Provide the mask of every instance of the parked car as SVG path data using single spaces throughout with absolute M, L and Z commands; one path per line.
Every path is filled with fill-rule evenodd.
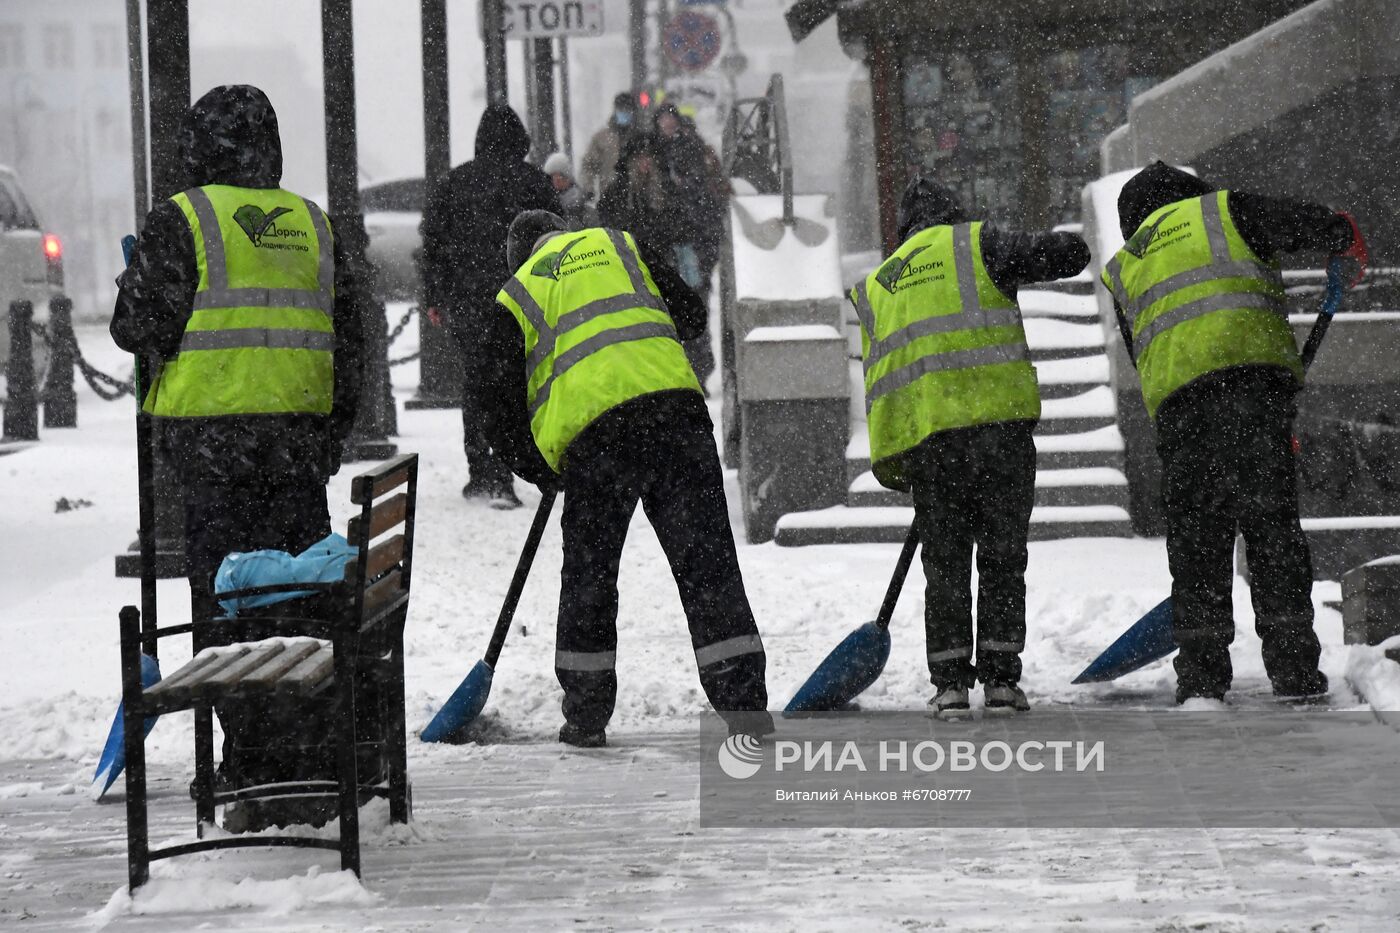
M 33 304 L 35 321 L 47 322 L 49 300 L 61 292 L 63 286 L 62 243 L 56 234 L 45 232 L 23 191 L 16 173 L 11 169 L 0 165 L 0 372 L 8 371 L 10 357 L 9 307 L 14 300 L 27 299 Z M 35 375 L 41 380 L 47 367 L 48 351 L 42 341 L 34 339 Z
M 378 183 L 361 189 L 361 204 L 368 236 L 368 257 L 378 269 L 377 296 L 384 300 L 418 301 L 420 280 L 415 256 L 421 244 L 419 228 L 425 201 L 424 182 L 422 178 L 411 178 Z

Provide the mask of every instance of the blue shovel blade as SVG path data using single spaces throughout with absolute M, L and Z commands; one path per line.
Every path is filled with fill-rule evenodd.
M 475 665 L 419 736 L 423 742 L 441 742 L 449 740 L 473 721 L 481 712 L 486 704 L 492 684 L 493 669 L 483 659 Z
M 888 629 L 879 627 L 873 622 L 867 622 L 850 633 L 823 661 L 797 692 L 785 709 L 788 713 L 837 710 L 850 703 L 875 681 L 883 670 L 890 654 L 891 640 Z
M 124 729 L 124 703 L 120 702 L 97 766 L 92 785 L 92 798 L 97 801 L 107 792 L 123 771 L 125 764 Z M 142 653 L 141 658 L 141 679 L 143 688 L 149 689 L 161 680 L 159 661 Z M 158 717 L 146 717 L 144 725 L 145 734 L 149 735 Z
M 1111 681 L 1172 654 L 1178 648 L 1173 637 L 1173 613 L 1172 602 L 1169 597 L 1148 612 L 1118 638 L 1071 682 L 1075 684 Z

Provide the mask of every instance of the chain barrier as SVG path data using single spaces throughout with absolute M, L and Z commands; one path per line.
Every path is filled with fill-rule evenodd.
M 392 344 L 404 331 L 407 325 L 412 318 L 418 311 L 417 305 L 411 305 L 387 336 L 386 341 L 386 346 Z
M 386 339 L 386 348 L 394 342 L 404 331 L 408 323 L 419 310 L 416 305 L 411 305 L 389 333 Z M 405 364 L 417 360 L 421 357 L 421 350 L 402 357 L 388 359 L 387 364 L 391 367 Z
M 114 401 L 135 393 L 132 380 L 122 380 L 105 373 L 86 361 L 82 354 L 75 335 L 72 348 L 74 361 L 88 386 L 98 397 L 106 401 Z M 416 305 L 408 308 L 387 336 L 386 346 L 393 343 L 404 331 L 418 310 Z M 53 341 L 46 326 L 40 322 L 30 321 L 30 330 L 53 352 Z M 388 360 L 388 365 L 397 366 L 418 360 L 421 356 L 421 350 L 405 356 Z
M 134 386 L 132 380 L 122 380 L 105 373 L 86 361 L 81 352 L 75 334 L 72 343 L 73 359 L 88 386 L 100 398 L 106 401 L 114 401 L 130 395 L 134 395 Z M 46 326 L 39 322 L 30 321 L 30 329 L 53 353 L 53 341 Z

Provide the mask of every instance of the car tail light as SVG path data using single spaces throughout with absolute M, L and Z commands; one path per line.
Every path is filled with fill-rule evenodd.
M 55 234 L 44 234 L 42 241 L 42 250 L 47 264 L 47 281 L 49 285 L 61 289 L 63 285 L 63 269 L 62 265 L 63 247 L 61 239 Z

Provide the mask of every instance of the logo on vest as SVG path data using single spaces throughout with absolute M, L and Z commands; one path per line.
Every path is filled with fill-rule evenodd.
M 1160 227 L 1170 216 L 1176 212 L 1176 208 L 1167 211 L 1155 220 L 1151 225 L 1140 228 L 1127 242 L 1124 247 L 1125 250 L 1139 260 L 1144 258 L 1148 248 L 1157 234 Z
M 573 249 L 585 239 L 581 236 L 567 243 L 562 250 L 542 255 L 531 268 L 532 275 L 558 281 L 561 277 L 599 265 L 608 265 L 606 250 L 601 248 L 573 254 Z M 588 263 L 581 267 L 578 263 Z
M 308 251 L 309 247 L 303 244 L 283 242 L 288 239 L 306 239 L 308 235 L 304 230 L 277 227 L 276 220 L 280 217 L 292 213 L 291 209 L 284 207 L 277 207 L 267 213 L 255 205 L 244 205 L 234 212 L 233 218 L 248 237 L 252 245 L 257 248 L 286 249 Z
M 904 257 L 894 257 L 878 270 L 875 279 L 888 293 L 893 294 L 902 289 L 931 280 L 927 277 L 917 278 L 925 273 L 941 269 L 944 265 L 943 260 L 936 260 L 916 265 L 913 260 L 928 247 L 920 246 Z M 940 274 L 932 279 L 942 278 L 944 274 Z

